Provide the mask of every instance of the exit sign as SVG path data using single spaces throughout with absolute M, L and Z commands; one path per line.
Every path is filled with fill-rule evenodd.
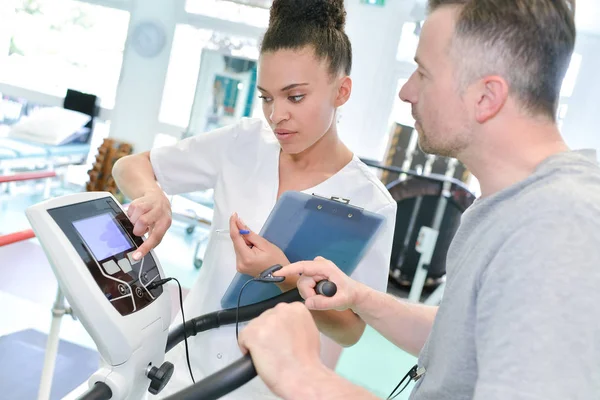
M 362 5 L 363 4 L 379 6 L 384 6 L 385 0 L 361 0 Z

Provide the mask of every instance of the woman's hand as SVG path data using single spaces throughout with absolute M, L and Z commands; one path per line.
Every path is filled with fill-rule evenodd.
M 172 221 L 171 205 L 168 199 L 162 190 L 158 189 L 156 190 L 151 190 L 130 203 L 127 209 L 127 214 L 134 227 L 133 233 L 138 236 L 142 236 L 148 232 L 149 236 L 133 255 L 134 260 L 139 260 L 147 254 L 161 242 L 166 232 L 171 225 Z
M 238 272 L 255 277 L 261 272 L 270 267 L 277 264 L 284 266 L 290 264 L 282 250 L 257 234 L 250 230 L 248 226 L 239 218 L 237 214 L 230 216 L 230 236 L 232 240 L 236 254 L 236 267 Z M 239 231 L 245 231 L 243 234 Z

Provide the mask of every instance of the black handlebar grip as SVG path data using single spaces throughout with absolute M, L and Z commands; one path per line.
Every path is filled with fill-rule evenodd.
M 224 369 L 219 371 L 190 387 L 168 397 L 164 400 L 191 400 L 201 398 L 204 400 L 213 400 L 218 399 L 241 386 L 255 377 L 257 373 L 249 353 L 245 356 Z M 252 309 L 249 313 L 253 317 L 259 314 L 254 310 L 266 309 L 272 307 L 279 302 L 301 301 L 301 297 L 296 288 L 277 297 L 245 308 Z M 327 280 L 322 280 L 317 283 L 315 290 L 318 294 L 330 297 L 334 296 L 337 291 L 337 287 L 334 283 Z M 214 318 L 216 321 L 214 325 L 210 325 L 209 329 L 215 327 L 233 322 L 234 318 L 229 315 L 236 310 L 232 309 L 219 311 Z M 194 319 L 202 321 L 212 321 L 212 319 L 205 316 Z M 198 331 L 205 331 L 201 323 L 196 326 Z M 187 334 L 185 332 L 177 335 L 183 337 Z M 174 346 L 167 345 L 167 350 Z
M 330 281 L 326 280 L 323 280 L 318 282 L 315 288 L 316 293 L 327 297 L 333 297 L 337 292 L 337 288 L 336 284 Z
M 95 382 L 95 384 L 86 392 L 76 399 L 81 400 L 110 400 L 113 396 L 112 390 L 110 388 L 106 383 L 102 382 Z

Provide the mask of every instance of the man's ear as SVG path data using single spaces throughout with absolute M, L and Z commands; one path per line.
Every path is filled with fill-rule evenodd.
M 478 123 L 484 123 L 498 114 L 506 102 L 509 94 L 509 87 L 505 79 L 499 76 L 488 76 L 481 79 L 476 88 L 475 117 Z
M 339 79 L 337 87 L 337 94 L 333 105 L 337 108 L 345 104 L 348 100 L 350 96 L 352 89 L 352 80 L 348 75 L 343 77 Z

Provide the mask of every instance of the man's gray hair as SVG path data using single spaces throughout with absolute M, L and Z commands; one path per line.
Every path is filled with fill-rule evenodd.
M 507 82 L 510 88 L 510 93 L 518 99 L 525 110 L 532 115 L 545 115 L 555 120 L 561 86 L 573 52 L 576 35 L 574 17 L 575 7 L 574 0 L 429 0 L 429 13 L 445 6 L 459 6 L 459 14 L 452 43 L 451 54 L 455 58 L 459 84 L 462 89 L 472 82 L 485 76 L 494 75 L 502 76 Z

